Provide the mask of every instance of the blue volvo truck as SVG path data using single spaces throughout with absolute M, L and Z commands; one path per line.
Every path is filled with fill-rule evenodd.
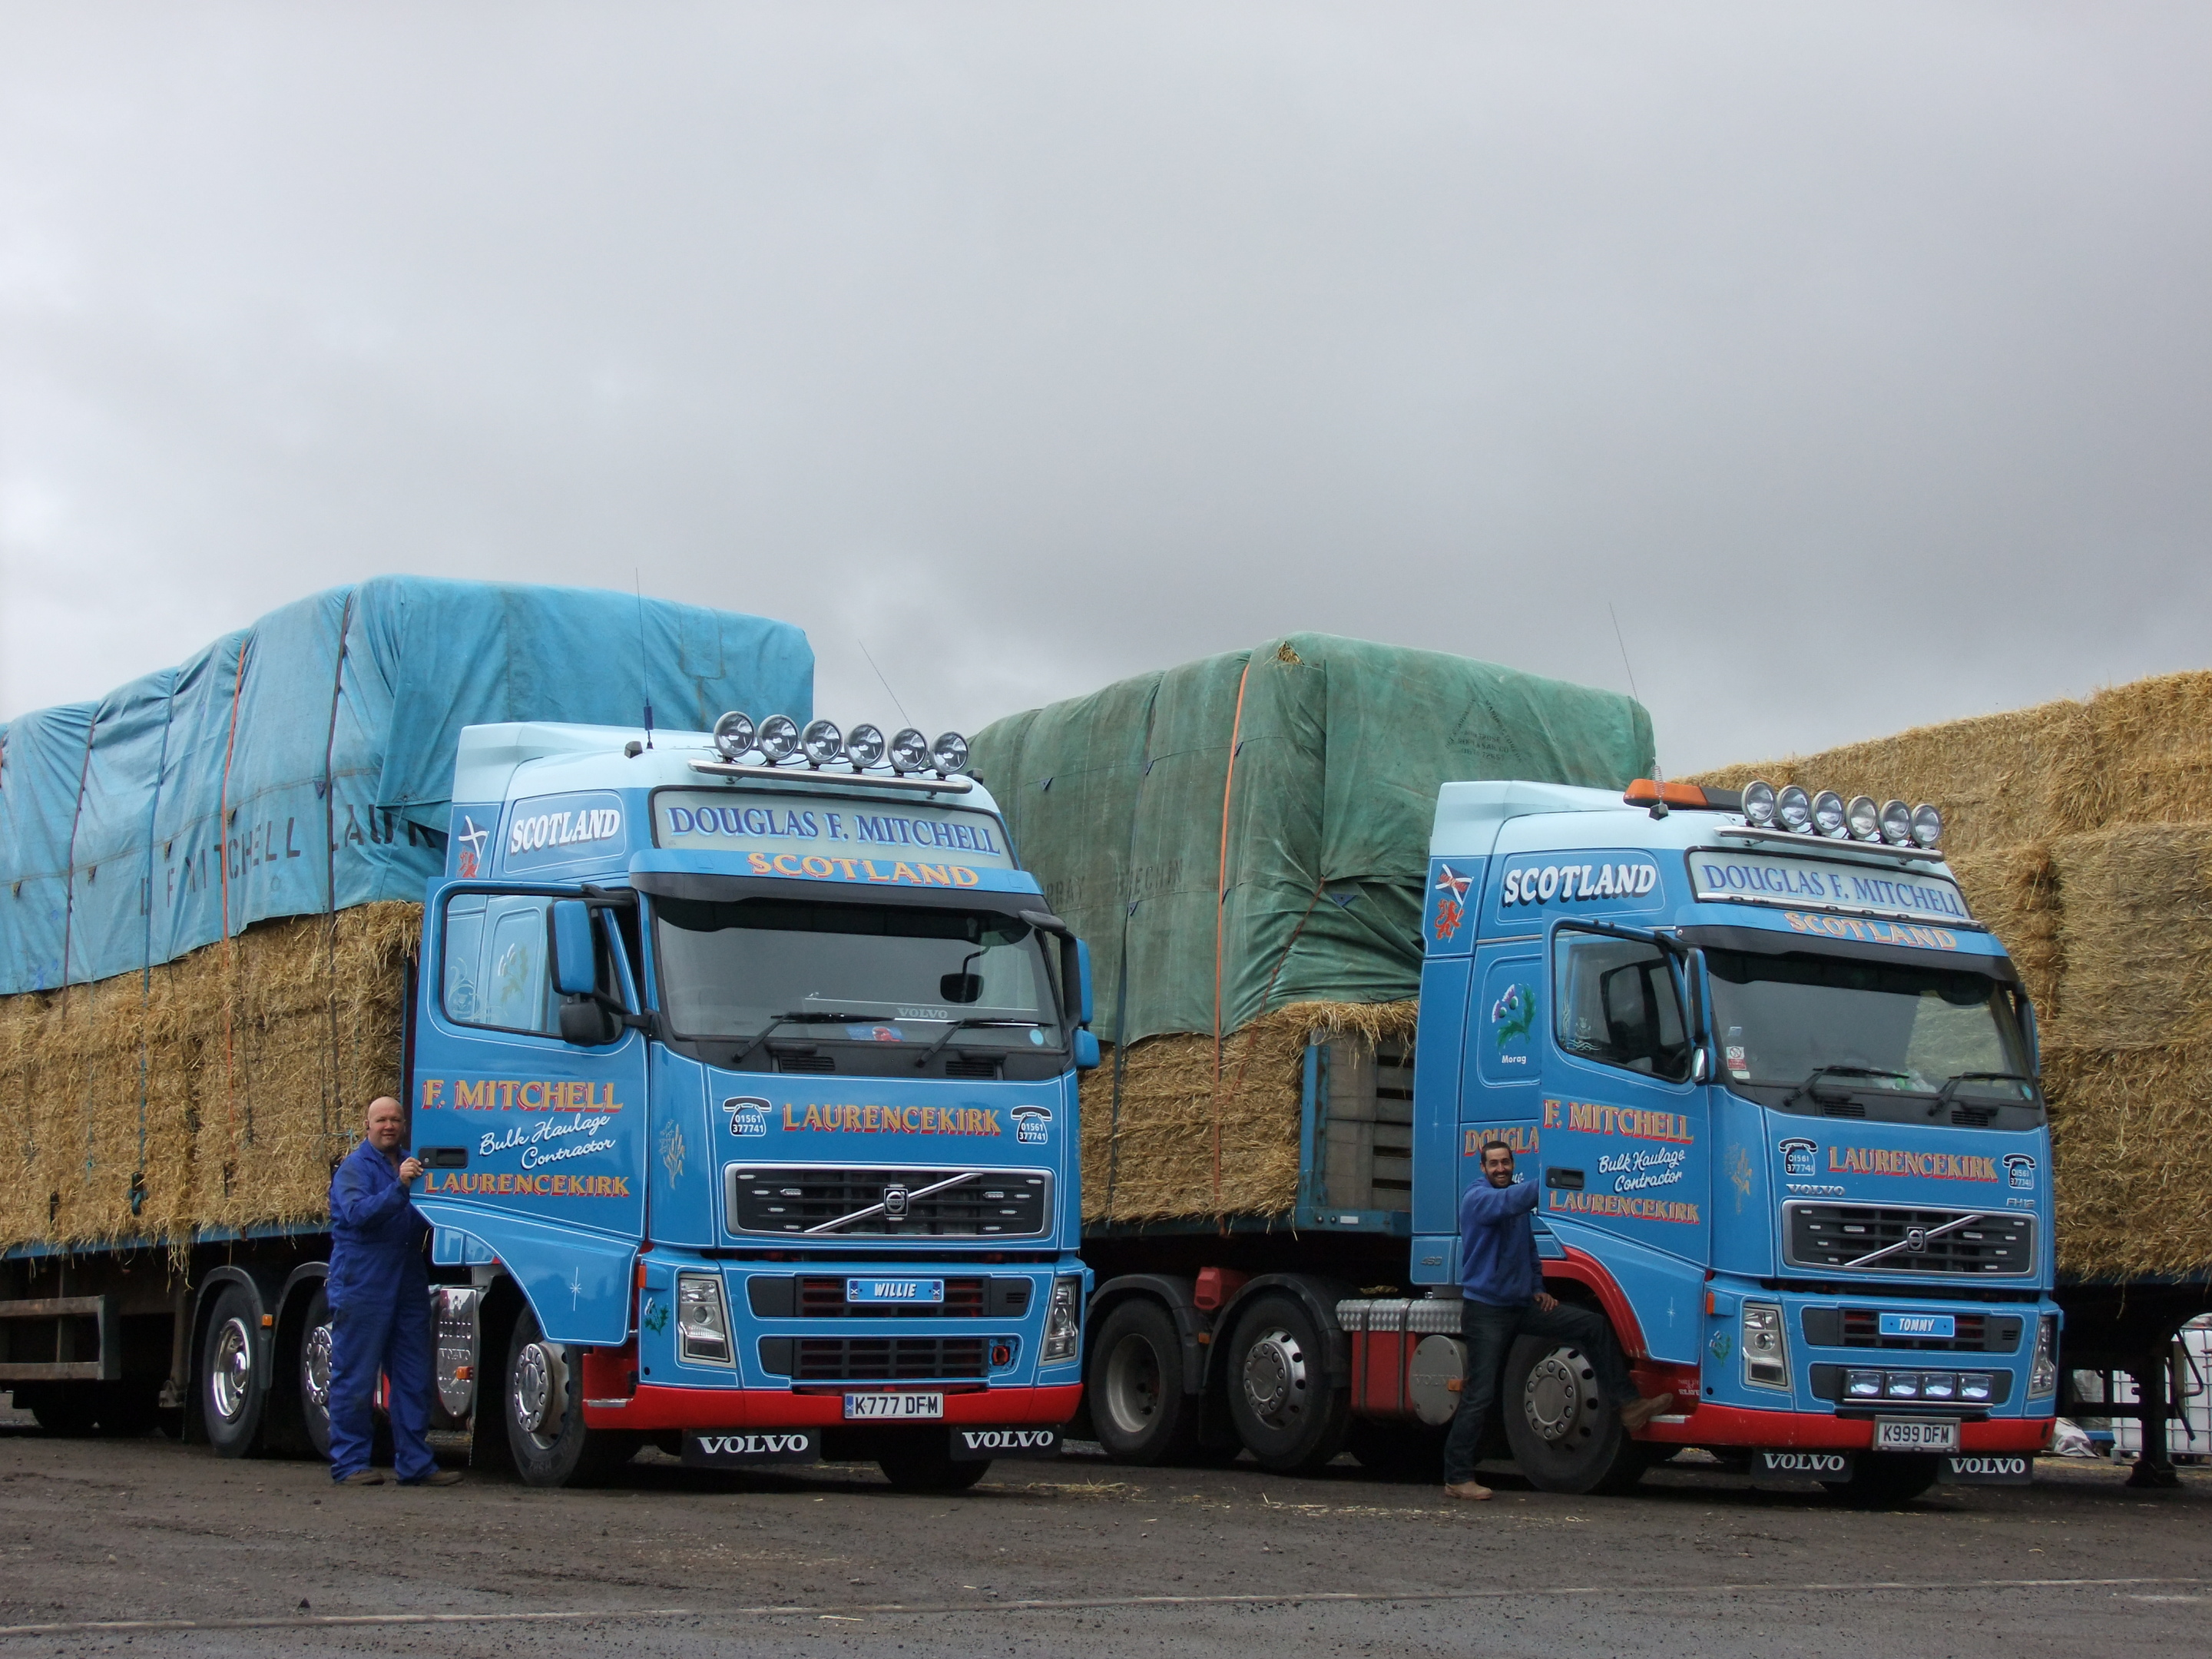
M 1540 1187 L 1537 1227 L 1548 1290 L 1602 1312 L 1649 1392 L 1672 1391 L 1674 1407 L 1632 1438 L 1602 1406 L 1585 1355 L 1528 1338 L 1507 1358 L 1492 1450 L 1550 1491 L 1620 1490 L 1685 1447 L 1705 1448 L 1759 1480 L 1820 1482 L 1851 1497 L 1894 1501 L 1937 1481 L 2024 1482 L 2054 1420 L 2058 1379 L 2050 1133 L 2037 1077 L 2034 1013 L 1998 940 L 1972 918 L 1942 860 L 1938 813 L 1753 784 L 1740 794 L 1640 781 L 1623 793 L 1525 781 L 1445 783 L 1437 795 L 1428 864 L 1418 1030 L 1411 1043 L 1319 1042 L 1306 1051 L 1297 1212 L 1195 1225 L 1099 1228 L 1084 1252 L 1099 1278 L 1087 1360 L 1088 1419 L 1110 1454 L 1137 1462 L 1249 1450 L 1267 1468 L 1308 1470 L 1350 1445 L 1364 1461 L 1433 1467 L 1462 1376 L 1456 1206 L 1492 1141 L 1514 1149 L 1517 1178 Z

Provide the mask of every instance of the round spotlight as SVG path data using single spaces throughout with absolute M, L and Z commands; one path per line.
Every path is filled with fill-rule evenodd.
M 885 739 L 879 729 L 870 724 L 864 723 L 854 728 L 846 738 L 846 753 L 856 769 L 863 769 L 874 765 L 882 759 L 885 750 Z
M 1864 842 L 1879 840 L 1881 834 L 1880 812 L 1872 799 L 1865 794 L 1853 797 L 1846 810 L 1846 817 L 1851 838 Z
M 1879 816 L 1881 837 L 1887 844 L 1902 847 L 1911 843 L 1912 836 L 1912 817 L 1911 810 L 1902 799 L 1890 799 L 1881 806 Z
M 895 771 L 901 773 L 927 769 L 930 761 L 927 740 L 919 730 L 908 726 L 896 732 L 890 741 L 889 757 Z
M 1924 849 L 1934 849 L 1942 844 L 1942 822 L 1940 811 L 1931 805 L 1923 804 L 1913 809 L 1911 815 L 1911 831 L 1913 841 Z
M 1794 784 L 1784 787 L 1776 796 L 1774 815 L 1781 827 L 1793 833 L 1808 833 L 1812 828 L 1813 807 L 1810 798 L 1802 787 Z
M 931 757 L 940 775 L 948 777 L 964 772 L 969 760 L 969 747 L 965 738 L 956 732 L 948 732 L 940 735 L 931 747 Z
M 817 719 L 808 725 L 801 737 L 801 746 L 810 763 L 817 768 L 841 757 L 844 752 L 842 733 L 834 723 L 825 719 Z
M 780 763 L 792 757 L 798 750 L 800 739 L 799 728 L 789 717 L 779 714 L 767 719 L 759 726 L 756 740 L 758 748 L 771 764 Z
M 1769 827 L 1775 820 L 1777 805 L 1776 792 L 1771 784 L 1763 780 L 1753 780 L 1745 785 L 1741 793 L 1742 809 L 1747 823 L 1754 827 Z
M 713 744 L 726 761 L 737 762 L 755 745 L 756 729 L 750 718 L 742 712 L 732 710 L 721 714 L 713 730 Z
M 1843 838 L 1847 835 L 1845 805 L 1839 794 L 1831 790 L 1824 790 L 1814 797 L 1812 803 L 1812 816 L 1814 830 L 1819 835 L 1830 838 Z

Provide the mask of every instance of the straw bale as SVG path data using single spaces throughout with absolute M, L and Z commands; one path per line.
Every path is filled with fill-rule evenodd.
M 2057 1017 L 2065 964 L 2061 934 L 2058 878 L 2048 842 L 2034 842 L 2021 846 L 1990 849 L 1948 860 L 1972 914 L 1995 933 L 2014 963 L 2043 1022 Z
M 264 923 L 150 969 L 60 990 L 0 998 L 0 1077 L 15 1109 L 15 1134 L 0 1134 L 0 1245 L 35 1242 L 89 1249 L 130 1238 L 165 1240 L 178 1249 L 201 1228 L 319 1223 L 325 1219 L 329 1172 L 353 1144 L 363 1106 L 378 1093 L 398 1093 L 407 967 L 417 946 L 421 906 L 390 902 Z
M 1351 1041 L 1371 1048 L 1379 1041 L 1411 1039 L 1419 1006 L 1412 1000 L 1374 1005 L 1304 1000 L 1260 1016 L 1224 1040 L 1217 1090 L 1212 1036 L 1203 1034 L 1164 1034 L 1127 1046 L 1116 1109 L 1113 1049 L 1082 1084 L 1084 1206 L 1086 1221 L 1139 1221 L 1286 1213 L 1294 1207 L 1297 1188 L 1304 1054 L 1312 1042 Z M 1218 1182 L 1215 1152 L 1217 1124 L 1219 1131 Z
M 2145 1049 L 2047 1045 L 2043 1054 L 2044 1083 L 2051 1113 L 2059 1267 L 2062 1273 L 2108 1279 L 2145 1274 L 2188 1275 L 2212 1269 L 2212 1042 Z
M 2059 837 L 2050 843 L 2058 891 L 2058 942 L 2064 969 L 2062 988 L 2049 1030 L 2050 1041 L 2118 1051 L 2212 1041 L 2212 822 L 2178 825 L 2124 825 L 2090 834 Z

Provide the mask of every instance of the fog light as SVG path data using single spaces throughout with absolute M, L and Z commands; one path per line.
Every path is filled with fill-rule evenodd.
M 846 752 L 857 769 L 874 765 L 881 760 L 885 751 L 885 739 L 879 729 L 870 724 L 863 724 L 854 727 L 846 738 Z
M 908 726 L 901 730 L 891 739 L 888 755 L 895 771 L 901 773 L 926 769 L 930 761 L 927 740 L 919 730 Z
M 761 724 L 757 735 L 757 745 L 770 763 L 779 763 L 789 758 L 797 751 L 799 743 L 799 732 L 795 723 L 789 717 L 779 714 L 769 718 Z
M 1923 804 L 1914 808 L 1911 816 L 1911 831 L 1913 840 L 1924 849 L 1934 849 L 1941 844 L 1943 821 L 1938 810 L 1931 805 Z
M 686 1273 L 678 1275 L 678 1320 L 679 1358 L 690 1364 L 731 1364 L 733 1352 L 720 1279 L 718 1275 Z
M 1082 1282 L 1080 1276 L 1064 1276 L 1054 1279 L 1040 1353 L 1042 1363 L 1070 1362 L 1079 1356 L 1080 1299 Z
M 1747 1301 L 1742 1307 L 1741 1327 L 1744 1382 L 1747 1386 L 1785 1390 L 1789 1386 L 1788 1359 L 1781 1307 L 1775 1304 Z
M 1887 844 L 1902 847 L 1911 843 L 1913 837 L 1912 811 L 1902 799 L 1893 799 L 1882 805 L 1879 816 L 1881 836 Z
M 1860 795 L 1853 798 L 1846 809 L 1846 819 L 1850 835 L 1855 839 L 1864 842 L 1879 840 L 1881 834 L 1880 811 L 1870 796 Z
M 714 746 L 725 760 L 735 763 L 753 747 L 756 733 L 754 724 L 745 714 L 732 710 L 721 714 L 712 731 Z
M 1846 1374 L 1845 1391 L 1848 1397 L 1855 1399 L 1880 1399 L 1883 1390 L 1883 1374 L 1877 1370 L 1854 1370 Z
M 1812 804 L 1813 825 L 1817 833 L 1829 838 L 1843 838 L 1847 833 L 1844 803 L 1839 794 L 1831 790 L 1824 790 L 1814 798 Z
M 1955 1373 L 1923 1373 L 1921 1379 L 1921 1395 L 1923 1399 L 1934 1401 L 1950 1401 L 1958 1397 L 1958 1378 Z
M 2045 1315 L 2039 1320 L 2036 1346 L 2027 1391 L 2032 1399 L 2054 1395 L 2057 1388 L 2058 1370 L 2056 1362 L 2058 1342 L 2058 1322 L 2056 1316 Z
M 1742 808 L 1747 823 L 1753 827 L 1767 827 L 1775 821 L 1777 800 L 1774 787 L 1764 780 L 1753 780 L 1745 785 L 1741 792 Z
M 1793 784 L 1782 788 L 1776 799 L 1775 817 L 1781 827 L 1793 833 L 1808 833 L 1812 827 L 1813 811 L 1811 799 L 1802 787 Z
M 1966 1401 L 1988 1402 L 1992 1395 L 1992 1379 L 1989 1374 L 1968 1373 L 1962 1374 L 1960 1379 L 1960 1397 Z
M 817 719 L 806 727 L 801 738 L 801 746 L 810 763 L 817 768 L 841 757 L 844 752 L 842 733 L 834 723 L 825 719 Z
M 1917 1399 L 1920 1395 L 1920 1377 L 1917 1372 L 1890 1372 L 1886 1375 L 1885 1395 L 1889 1399 Z

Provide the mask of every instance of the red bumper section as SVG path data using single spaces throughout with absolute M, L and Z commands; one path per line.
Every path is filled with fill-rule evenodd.
M 641 1383 L 628 1399 L 586 1399 L 586 1427 L 599 1430 L 738 1429 L 844 1425 L 842 1391 L 799 1394 L 781 1389 L 697 1389 Z M 1080 1384 L 1050 1387 L 916 1390 L 906 1386 L 857 1392 L 944 1392 L 944 1425 L 1061 1425 L 1073 1418 L 1080 1399 Z

